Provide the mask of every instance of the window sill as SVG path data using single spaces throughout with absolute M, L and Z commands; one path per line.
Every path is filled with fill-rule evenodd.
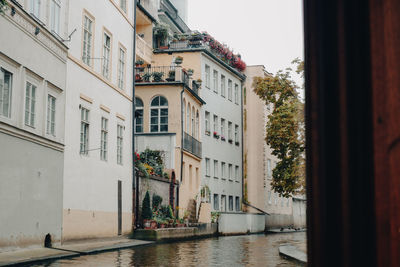
M 236 183 L 240 183 L 240 181 L 235 181 Z
M 206 175 L 204 176 L 210 178 L 210 175 Z
M 214 179 L 219 179 L 219 178 L 214 176 Z

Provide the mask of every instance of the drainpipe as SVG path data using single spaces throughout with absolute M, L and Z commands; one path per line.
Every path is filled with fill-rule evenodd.
M 182 181 L 183 175 L 183 139 L 184 141 L 183 136 L 184 133 L 183 128 L 184 130 L 183 119 L 184 114 L 183 109 L 187 107 L 183 107 L 183 96 L 185 85 L 184 83 L 182 86 L 182 90 L 180 94 L 181 100 L 181 149 L 181 155 L 180 174 L 180 181 L 178 182 L 177 193 L 177 206 L 179 206 L 179 191 L 180 185 Z
M 136 161 L 135 152 L 135 115 L 136 111 L 135 104 L 135 67 L 134 69 L 136 58 L 136 14 L 137 0 L 134 0 L 133 13 L 134 17 L 133 36 L 133 69 L 132 74 L 133 72 L 132 91 L 132 158 L 133 156 L 132 165 L 133 163 L 132 170 L 132 214 L 134 217 L 132 228 L 133 231 L 137 227 L 138 223 L 138 204 L 137 206 L 138 200 L 138 190 L 139 184 L 136 176 L 135 165 L 135 159 Z
M 244 131 L 243 124 L 244 126 L 243 119 L 244 112 L 243 110 L 244 106 L 243 93 L 243 85 L 244 81 L 242 79 L 241 84 L 241 141 L 242 147 L 241 145 L 242 159 L 242 203 L 246 203 L 244 201 L 244 164 L 245 166 L 244 157 Z

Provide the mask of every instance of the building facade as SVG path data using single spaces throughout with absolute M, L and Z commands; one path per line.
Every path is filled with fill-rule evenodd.
M 267 105 L 254 93 L 252 84 L 254 77 L 266 77 L 270 75 L 265 69 L 264 65 L 257 65 L 253 66 L 247 66 L 246 73 L 247 78 L 244 89 L 244 140 L 245 184 L 247 200 L 251 205 L 270 214 L 266 216 L 267 228 L 289 226 L 293 224 L 292 209 L 292 198 L 287 198 L 279 197 L 278 193 L 273 192 L 271 187 L 272 175 L 272 171 L 276 164 L 277 158 L 272 153 L 272 149 L 265 143 L 266 131 L 266 124 L 268 119 L 268 115 L 272 112 L 272 107 Z M 255 209 L 249 207 L 248 212 L 259 212 Z
M 65 1 L 8 1 L 8 7 L 4 14 L 0 16 L 0 34 L 2 38 L 0 45 L 0 160 L 0 251 L 16 247 L 39 245 L 43 246 L 47 235 L 55 244 L 60 243 L 62 236 L 63 166 L 65 154 L 65 136 L 64 132 L 65 116 L 67 57 L 67 48 L 60 36 L 64 36 L 67 7 Z
M 69 1 L 68 24 L 68 32 L 73 32 L 69 45 L 67 68 L 66 121 L 68 122 L 65 133 L 65 141 L 66 145 L 64 165 L 63 228 L 63 240 L 113 236 L 130 232 L 132 228 L 132 164 L 131 145 L 132 123 L 132 106 L 133 30 L 134 12 L 133 1 L 115 0 L 91 0 L 87 1 Z

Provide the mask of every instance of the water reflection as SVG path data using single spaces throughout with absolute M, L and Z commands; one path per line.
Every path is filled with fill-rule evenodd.
M 223 237 L 190 241 L 184 242 L 154 245 L 97 254 L 68 259 L 59 260 L 42 264 L 30 266 L 40 267 L 45 266 L 51 267 L 82 266 L 114 266 L 118 267 L 133 266 L 230 266 L 302 266 L 296 263 L 286 260 L 279 256 L 278 249 L 280 244 L 288 243 L 300 245 L 305 250 L 305 233 L 293 233 L 289 234 L 261 235 L 236 236 Z

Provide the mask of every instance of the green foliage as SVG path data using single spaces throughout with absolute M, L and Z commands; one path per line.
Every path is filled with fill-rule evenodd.
M 149 82 L 151 77 L 152 77 L 152 74 L 150 73 L 146 73 L 142 75 L 144 76 L 143 77 L 144 81 Z
M 154 194 L 153 193 L 152 200 L 152 206 L 153 210 L 158 210 L 163 200 L 161 196 Z
M 0 0 L 0 14 L 4 14 L 4 11 L 7 9 L 8 5 L 7 1 L 5 0 Z
M 293 194 L 304 190 L 305 186 L 305 163 L 304 152 L 305 148 L 304 133 L 304 106 L 299 97 L 297 91 L 298 87 L 292 79 L 290 75 L 291 69 L 287 69 L 286 72 L 279 71 L 275 76 L 263 77 L 255 77 L 253 83 L 255 93 L 268 105 L 272 105 L 273 110 L 269 116 L 266 128 L 267 133 L 266 138 L 266 143 L 272 148 L 272 154 L 276 156 L 279 160 L 273 171 L 273 180 L 271 184 L 275 192 L 284 197 L 289 197 Z M 299 64 L 298 69 L 302 70 Z
M 163 72 L 154 72 L 152 73 L 153 79 L 155 82 L 159 82 L 161 81 L 164 74 Z
M 163 176 L 164 172 L 164 166 L 161 151 L 155 150 L 146 149 L 145 151 L 140 154 L 140 160 L 142 163 L 150 165 L 154 170 L 154 173 L 159 176 Z
M 211 222 L 214 223 L 218 222 L 218 217 L 219 219 L 220 213 L 218 212 L 211 212 Z
M 168 219 L 174 219 L 174 217 L 172 209 L 170 205 L 164 205 L 166 206 L 161 206 L 160 209 L 160 214 L 163 218 Z
M 147 191 L 143 200 L 142 205 L 142 218 L 143 220 L 147 219 L 149 220 L 153 218 L 152 210 L 150 206 L 150 196 L 148 191 Z

